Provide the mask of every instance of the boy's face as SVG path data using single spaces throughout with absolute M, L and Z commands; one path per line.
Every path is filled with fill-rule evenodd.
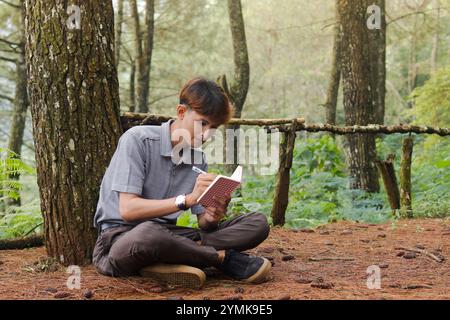
M 201 147 L 210 137 L 212 137 L 215 131 L 221 124 L 213 121 L 213 120 L 183 105 L 178 105 L 177 110 L 178 119 L 180 122 L 180 129 L 183 129 L 186 133 L 189 133 L 190 143 L 191 147 L 197 148 Z

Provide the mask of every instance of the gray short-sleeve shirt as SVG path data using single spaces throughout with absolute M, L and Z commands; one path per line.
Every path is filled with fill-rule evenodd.
M 191 169 L 193 165 L 207 172 L 207 165 L 204 154 L 201 150 L 189 148 L 186 152 L 181 152 L 181 160 L 177 164 L 173 154 L 170 132 L 172 120 L 159 126 L 137 126 L 130 129 L 121 136 L 115 152 L 103 178 L 100 189 L 99 199 L 94 219 L 94 225 L 97 229 L 101 223 L 114 223 L 125 224 L 119 213 L 119 192 L 135 194 L 146 199 L 161 200 L 192 192 L 198 174 Z M 149 220 L 157 221 L 161 223 L 171 223 L 175 224 L 181 211 L 178 211 L 163 217 Z M 200 214 L 204 212 L 204 208 L 200 205 L 196 205 L 191 208 L 192 214 Z M 143 221 L 132 223 L 137 224 Z

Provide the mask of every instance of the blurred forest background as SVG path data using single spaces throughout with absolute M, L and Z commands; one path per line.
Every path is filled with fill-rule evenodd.
M 242 13 L 244 20 L 250 68 L 249 90 L 242 112 L 242 118 L 270 118 L 303 117 L 310 123 L 325 123 L 327 94 L 333 59 L 333 49 L 336 21 L 336 2 L 331 0 L 308 1 L 304 0 L 242 0 Z M 136 42 L 136 13 L 138 17 L 144 44 L 148 29 L 153 31 L 148 112 L 173 116 L 180 87 L 188 80 L 199 75 L 214 79 L 223 74 L 232 80 L 234 71 L 233 46 L 226 0 L 154 0 L 154 27 L 146 28 L 146 4 L 153 1 L 126 1 L 114 0 L 116 42 L 120 33 L 120 51 L 116 53 L 120 92 L 120 107 L 122 112 L 139 111 L 139 105 L 135 102 L 136 68 L 140 50 L 143 56 L 147 47 L 139 48 Z M 450 127 L 450 0 L 387 0 L 386 5 L 386 91 L 385 124 L 413 123 L 444 127 Z M 0 175 L 3 191 L 0 196 L 0 238 L 11 238 L 42 232 L 43 225 L 36 179 L 36 165 L 30 112 L 26 95 L 26 69 L 24 65 L 24 28 L 19 1 L 0 1 L 0 145 L 2 152 Z M 383 186 L 379 194 L 349 189 L 344 138 L 318 133 L 298 133 L 291 176 L 290 200 L 286 218 L 286 227 L 310 227 L 342 219 L 348 219 L 376 223 L 394 219 Z M 415 135 L 412 172 L 413 186 L 413 214 L 417 217 L 450 217 L 450 142 L 448 137 Z M 233 199 L 231 211 L 237 213 L 259 210 L 270 216 L 273 198 L 275 176 L 246 175 L 241 197 Z M 390 154 L 396 154 L 395 167 L 400 168 L 402 135 L 377 136 L 377 156 L 383 160 Z M 345 122 L 341 86 L 337 103 L 336 124 L 343 126 Z M 193 216 L 183 215 L 179 224 L 194 225 Z M 20 173 L 20 180 L 11 179 L 11 173 Z M 6 150 L 16 150 L 21 160 Z

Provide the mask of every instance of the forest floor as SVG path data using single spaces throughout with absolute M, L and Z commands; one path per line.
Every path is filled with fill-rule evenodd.
M 439 219 L 421 219 L 417 220 L 401 220 L 381 225 L 372 225 L 349 222 L 340 222 L 323 226 L 313 230 L 292 230 L 273 228 L 270 237 L 259 247 L 249 252 L 267 257 L 274 263 L 269 281 L 259 285 L 248 285 L 226 279 L 211 271 L 203 290 L 191 290 L 162 285 L 144 278 L 111 278 L 102 276 L 91 266 L 81 267 L 81 290 L 69 290 L 67 286 L 68 274 L 65 268 L 48 260 L 43 247 L 34 249 L 0 251 L 0 299 L 186 299 L 285 299 L 450 299 L 450 221 Z M 380 289 L 369 289 L 366 283 L 373 284 L 374 271 L 380 270 Z M 398 248 L 404 247 L 418 252 Z

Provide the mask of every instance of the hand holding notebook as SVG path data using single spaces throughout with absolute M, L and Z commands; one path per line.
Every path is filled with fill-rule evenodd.
M 214 197 L 223 199 L 229 197 L 236 188 L 240 185 L 242 177 L 242 167 L 238 166 L 231 177 L 227 177 L 222 175 L 218 175 L 215 179 L 197 200 L 197 204 L 198 203 L 205 207 L 217 207 L 216 200 L 215 202 Z M 193 170 L 199 172 L 197 168 L 193 166 Z

